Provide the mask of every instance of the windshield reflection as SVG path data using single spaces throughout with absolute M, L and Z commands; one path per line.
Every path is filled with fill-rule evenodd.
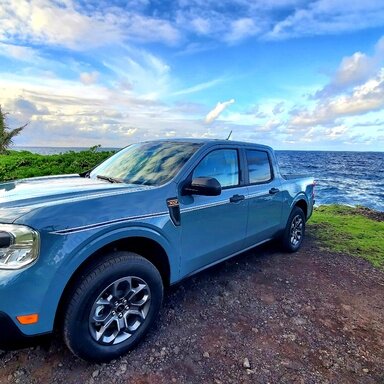
M 115 179 L 125 183 L 156 186 L 164 184 L 172 179 L 186 162 L 196 151 L 202 145 L 197 143 L 181 142 L 170 142 L 151 142 L 138 144 L 134 144 L 120 151 L 97 167 L 90 174 L 91 178 L 101 177 L 105 179 Z

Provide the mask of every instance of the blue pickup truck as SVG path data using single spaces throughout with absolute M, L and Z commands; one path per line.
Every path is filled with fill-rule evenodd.
M 126 147 L 92 170 L 79 175 L 65 175 L 24 179 L 0 184 L 0 349 L 9 349 L 23 346 L 59 328 L 69 349 L 83 359 L 96 362 L 109 361 L 125 353 L 139 342 L 154 321 L 162 303 L 163 287 L 177 282 L 208 267 L 267 241 L 277 238 L 288 253 L 298 250 L 303 240 L 306 222 L 312 213 L 314 201 L 314 178 L 285 178 L 280 173 L 273 150 L 267 146 L 231 141 L 178 139 L 146 142 Z

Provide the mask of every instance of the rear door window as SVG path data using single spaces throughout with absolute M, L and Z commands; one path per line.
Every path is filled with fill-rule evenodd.
M 268 182 L 272 180 L 272 172 L 268 154 L 267 152 L 258 150 L 252 150 L 246 149 L 246 157 L 248 166 L 249 178 L 249 183 L 252 184 L 264 183 Z

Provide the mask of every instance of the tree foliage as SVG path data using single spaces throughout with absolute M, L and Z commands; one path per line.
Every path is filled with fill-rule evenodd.
M 0 154 L 3 154 L 7 152 L 7 150 L 12 143 L 13 142 L 13 138 L 19 134 L 26 127 L 28 123 L 20 127 L 14 129 L 10 129 L 7 125 L 6 118 L 7 113 L 3 112 L 1 106 L 0 107 Z

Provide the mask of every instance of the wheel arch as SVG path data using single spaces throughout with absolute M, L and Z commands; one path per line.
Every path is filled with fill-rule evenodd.
M 300 199 L 296 201 L 292 207 L 291 212 L 294 207 L 298 207 L 302 209 L 304 213 L 306 219 L 308 215 L 308 204 L 305 199 L 301 198 Z
M 62 324 L 63 317 L 63 313 L 67 304 L 70 293 L 74 288 L 77 282 L 88 268 L 105 254 L 116 251 L 124 251 L 136 253 L 151 262 L 158 270 L 162 278 L 164 286 L 169 286 L 171 277 L 170 262 L 167 254 L 164 248 L 159 243 L 152 239 L 145 237 L 136 236 L 117 240 L 116 240 L 101 247 L 83 261 L 74 272 L 68 281 L 61 295 L 55 316 L 54 323 L 55 328 L 59 328 Z

